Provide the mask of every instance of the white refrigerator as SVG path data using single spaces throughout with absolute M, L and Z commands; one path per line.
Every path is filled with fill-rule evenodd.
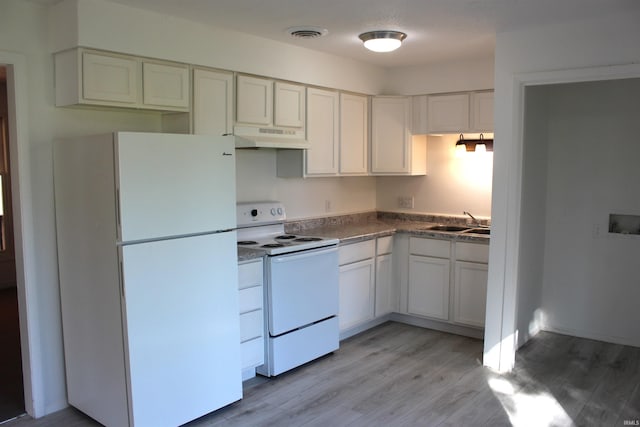
M 233 137 L 119 132 L 112 134 L 55 141 L 54 150 L 54 177 L 60 288 L 68 399 L 70 404 L 106 426 L 178 426 L 242 398 L 237 279 L 235 192 L 235 154 Z

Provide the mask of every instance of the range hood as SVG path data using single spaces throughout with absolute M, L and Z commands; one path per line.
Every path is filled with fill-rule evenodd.
M 309 142 L 305 139 L 304 130 L 289 129 L 269 127 L 234 126 L 234 134 L 236 142 L 236 148 L 265 148 L 288 149 L 306 149 L 310 148 Z

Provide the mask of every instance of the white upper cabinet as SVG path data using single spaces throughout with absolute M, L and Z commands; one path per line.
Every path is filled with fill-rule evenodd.
M 371 128 L 371 174 L 386 175 L 426 175 L 426 138 L 413 139 L 410 132 L 411 124 L 411 97 L 374 97 L 372 101 Z
M 275 82 L 274 91 L 275 89 L 275 106 L 274 125 L 277 127 L 283 127 L 304 128 L 305 120 L 305 87 L 301 85 L 297 85 L 281 82 Z
M 193 133 L 197 134 L 214 135 L 222 135 L 233 132 L 233 73 L 215 70 L 199 69 L 193 69 Z
M 236 121 L 240 123 L 267 126 L 271 125 L 273 120 L 273 81 L 269 79 L 255 77 L 242 75 L 238 75 L 236 85 L 236 104 L 237 108 L 236 115 Z
M 339 151 L 339 96 L 337 92 L 322 89 L 308 88 L 307 93 L 307 112 L 308 116 L 307 127 L 307 139 L 311 146 L 306 152 L 306 176 L 321 175 L 334 175 L 338 173 Z
M 442 95 L 430 95 L 428 98 L 428 121 L 430 133 L 451 133 L 462 132 L 469 129 L 469 93 L 462 94 Z
M 173 65 L 151 62 L 142 62 L 143 89 L 143 104 L 148 106 L 169 107 L 175 107 L 188 109 L 190 100 L 189 68 L 181 65 Z
M 358 95 L 342 93 L 340 95 L 340 165 L 339 170 L 341 175 L 367 175 L 368 169 L 368 97 L 363 95 Z
M 494 91 L 486 91 L 484 92 L 475 92 L 471 94 L 471 130 L 475 132 L 493 132 L 494 126 Z
M 84 52 L 82 56 L 82 97 L 88 101 L 120 103 L 133 106 L 138 103 L 138 61 L 134 58 L 107 55 Z
M 79 48 L 55 53 L 55 84 L 56 106 L 89 105 L 187 112 L 190 106 L 190 92 L 189 65 L 176 63 L 155 61 L 135 57 Z
M 419 126 L 414 126 L 414 133 L 454 133 L 477 132 L 493 132 L 494 125 L 493 120 L 493 105 L 494 97 L 493 90 L 441 95 L 427 95 L 426 115 L 421 111 L 413 115 L 415 120 L 422 121 Z M 414 108 L 423 108 L 422 97 L 418 96 L 414 97 Z
M 269 127 L 287 127 L 299 129 L 304 129 L 305 123 L 305 86 L 280 82 L 275 82 L 271 79 L 242 75 L 238 75 L 236 83 L 236 122 L 242 124 Z

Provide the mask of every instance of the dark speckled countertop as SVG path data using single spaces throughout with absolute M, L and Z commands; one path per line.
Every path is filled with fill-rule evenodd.
M 427 215 L 406 215 L 402 214 L 369 212 L 362 214 L 347 215 L 307 220 L 291 221 L 285 224 L 285 231 L 289 233 L 340 239 L 341 245 L 402 233 L 414 236 L 457 241 L 463 241 L 489 244 L 490 236 L 485 235 L 461 232 L 452 232 L 429 230 L 428 227 L 439 224 L 465 224 L 464 218 Z M 259 258 L 263 255 L 261 251 L 238 248 L 238 262 Z M 483 221 L 482 225 L 488 225 L 488 221 Z

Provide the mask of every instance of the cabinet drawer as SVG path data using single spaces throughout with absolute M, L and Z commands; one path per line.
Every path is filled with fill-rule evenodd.
M 242 289 L 252 287 L 263 284 L 263 264 L 261 260 L 251 262 L 247 263 L 238 265 L 238 277 L 239 289 Z
M 380 255 L 392 253 L 393 243 L 393 237 L 391 236 L 384 236 L 386 237 L 381 237 L 377 239 L 377 246 L 376 255 Z
M 262 309 L 263 305 L 263 290 L 262 286 L 254 286 L 254 287 L 242 289 L 239 292 L 239 313 L 241 314 L 258 309 Z
M 488 263 L 489 253 L 489 246 L 485 244 L 469 243 L 463 242 L 465 243 L 456 243 L 456 260 L 483 263 Z
M 375 239 L 373 239 L 357 243 L 341 246 L 339 250 L 339 265 L 343 265 L 348 264 L 370 258 L 375 257 Z
M 259 337 L 263 336 L 263 310 L 256 310 L 251 312 L 240 315 L 240 329 L 241 343 Z
M 443 258 L 450 258 L 450 250 L 451 244 L 449 241 L 443 240 L 420 238 L 411 237 L 409 244 L 410 254 Z
M 241 365 L 242 369 L 250 368 L 256 366 L 264 364 L 264 341 L 263 337 L 259 337 L 242 343 L 241 346 Z

